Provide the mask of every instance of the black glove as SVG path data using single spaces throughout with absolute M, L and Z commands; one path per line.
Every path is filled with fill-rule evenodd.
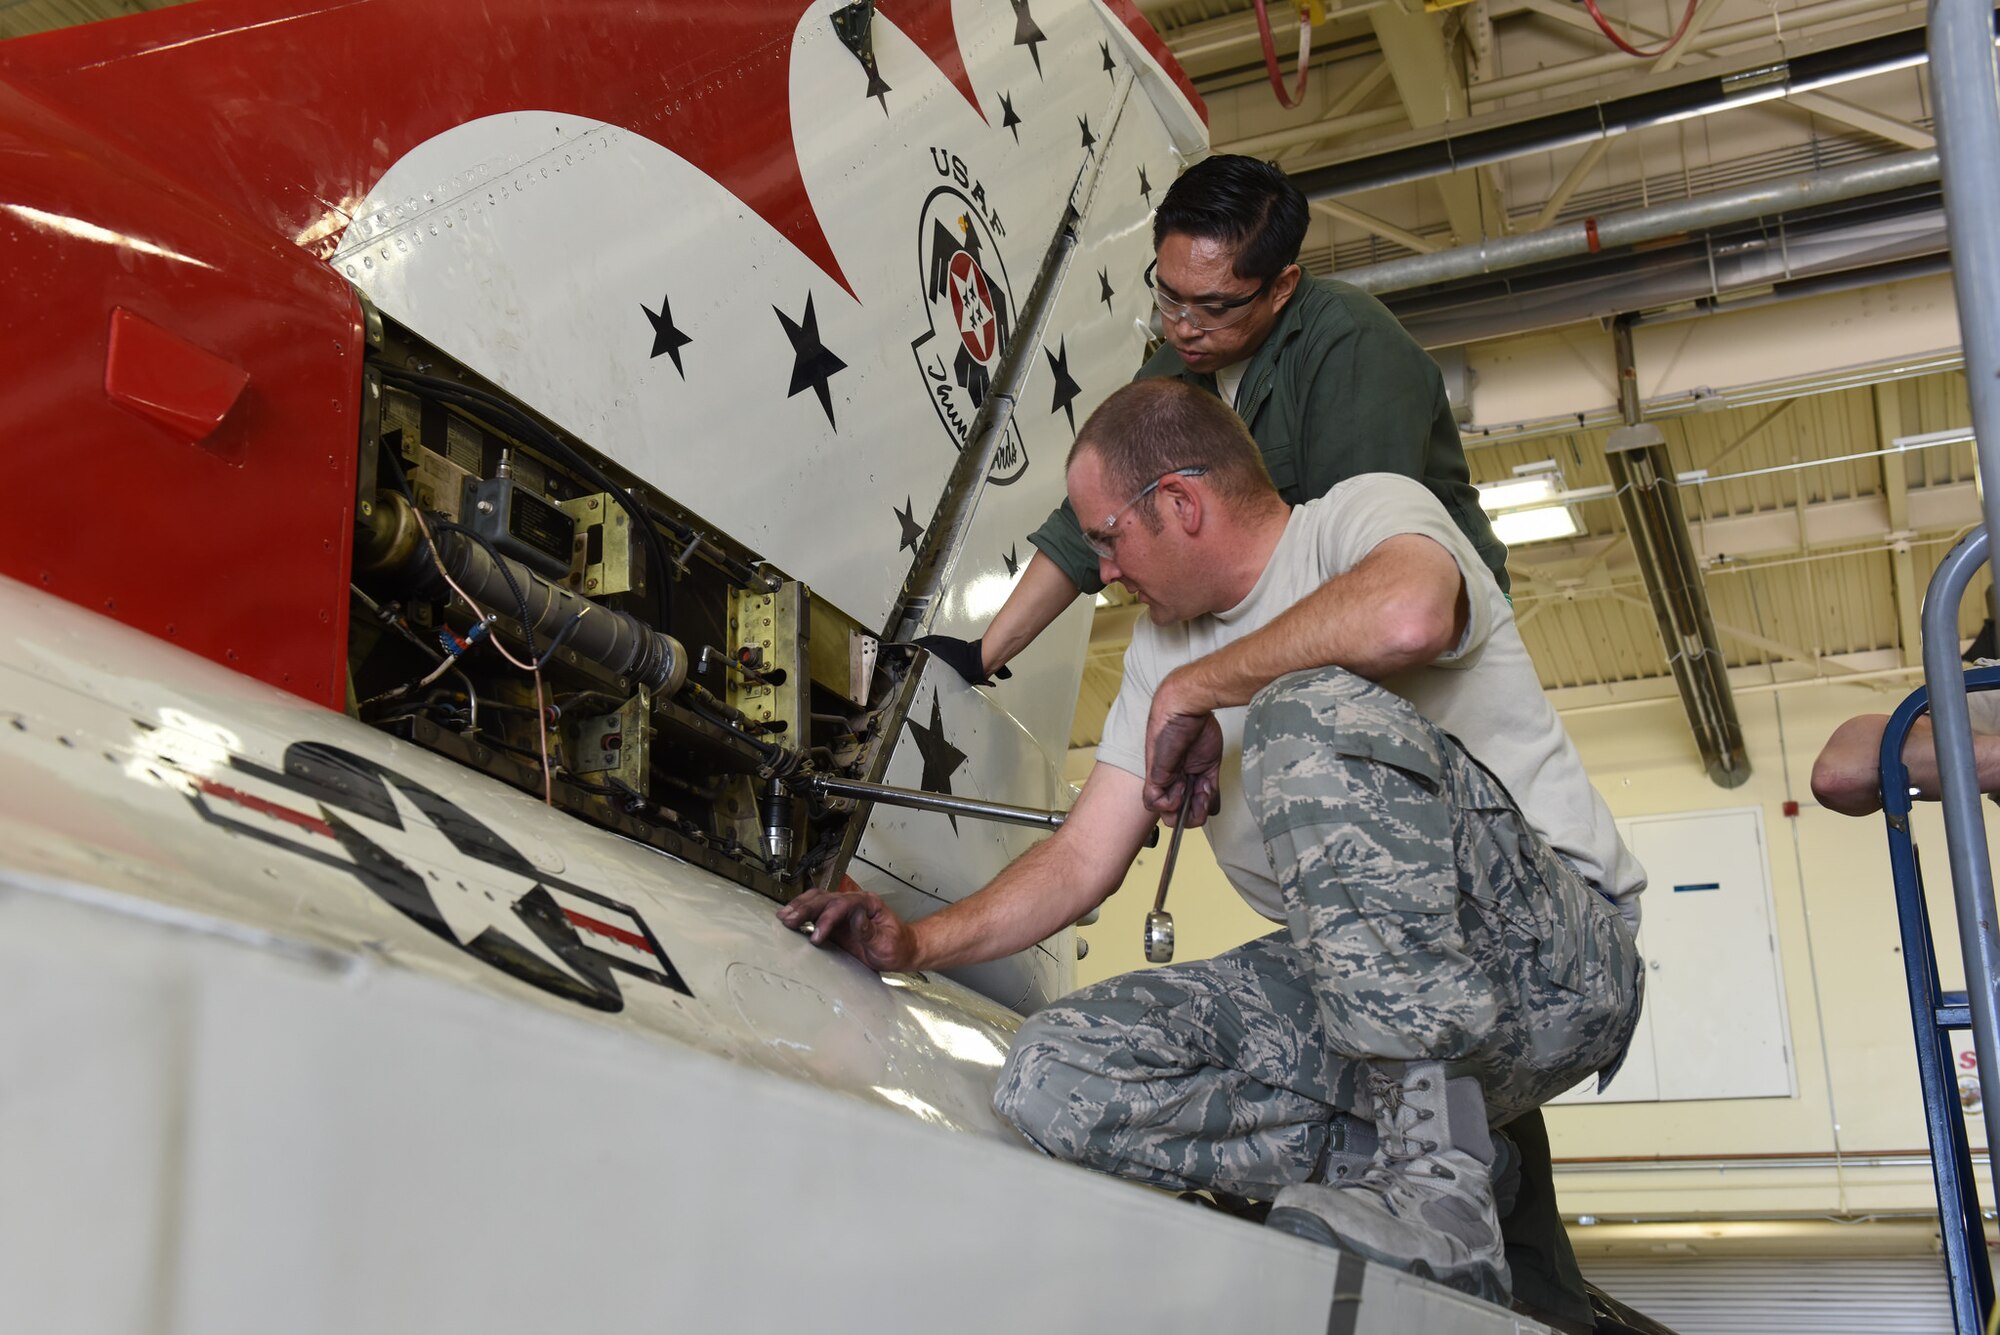
M 1003 665 L 997 669 L 993 676 L 987 676 L 984 671 L 982 640 L 967 641 L 942 635 L 931 635 L 918 638 L 916 642 L 933 656 L 949 665 L 969 684 L 979 686 L 993 686 L 995 677 L 1002 679 L 1011 678 L 1012 672 Z

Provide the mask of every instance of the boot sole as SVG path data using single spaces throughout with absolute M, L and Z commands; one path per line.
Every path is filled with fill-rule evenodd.
M 1380 1251 L 1339 1236 L 1325 1220 L 1310 1212 L 1293 1207 L 1281 1207 L 1272 1209 L 1265 1226 L 1321 1245 L 1358 1255 L 1365 1259 L 1451 1288 L 1505 1309 L 1511 1304 L 1511 1289 L 1494 1268 L 1486 1264 L 1441 1271 L 1435 1270 L 1421 1259 L 1410 1260 Z

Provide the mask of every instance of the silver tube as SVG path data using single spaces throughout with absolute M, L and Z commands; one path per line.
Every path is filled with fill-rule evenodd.
M 1993 229 L 2000 212 L 2000 75 L 1996 75 L 1990 0 L 1931 0 L 1929 39 L 1939 152 L 1945 167 L 1943 194 L 1977 451 L 1982 475 L 1990 481 L 1982 501 L 1987 525 L 1949 553 L 1933 578 L 1922 609 L 1924 658 L 1978 1067 L 1984 1099 L 2000 1098 L 2000 929 L 1996 928 L 1993 877 L 1985 836 L 1957 638 L 1957 618 L 1964 590 L 1988 554 L 1989 536 L 2000 529 L 2000 495 L 1990 483 L 2000 472 L 2000 275 L 2000 238 Z M 2000 1140 L 1989 1146 L 1989 1161 L 2000 1181 Z
M 1520 236 L 1500 238 L 1339 273 L 1339 279 L 1376 294 L 1499 272 L 1736 222 L 1926 184 L 1939 179 L 1939 153 L 1919 151 L 1880 158 L 1803 177 L 1787 177 L 1676 202 L 1611 214 L 1595 220 L 1595 243 L 1590 222 L 1576 222 Z
M 815 773 L 806 784 L 816 795 L 870 801 L 882 804 L 1054 830 L 1061 826 L 1067 813 L 859 781 Z
M 2000 218 L 2000 83 L 1988 27 L 1992 21 L 1992 6 L 1979 0 L 1931 0 L 1931 41 L 1938 149 L 1945 171 L 1943 194 L 1973 422 L 1982 474 L 1989 483 L 1983 500 L 1988 532 L 2000 531 L 2000 491 L 1990 484 L 2000 478 L 2000 237 L 1994 222 Z
M 1957 629 L 1963 593 L 1989 554 L 1988 530 L 1981 529 L 1964 538 L 1940 563 L 1926 592 L 1922 614 L 1923 656 L 1942 792 L 1942 806 L 1982 1097 L 1990 1101 L 2000 1090 L 2000 925 L 1996 925 L 1992 869 L 1987 849 Z M 2000 1181 L 2000 1138 L 1988 1146 L 1989 1160 Z

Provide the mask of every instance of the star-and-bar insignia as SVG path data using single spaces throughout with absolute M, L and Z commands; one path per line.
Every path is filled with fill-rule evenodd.
M 663 294 L 660 309 L 657 314 L 642 304 L 642 308 L 653 326 L 654 336 L 650 357 L 656 358 L 664 354 L 669 356 L 677 371 L 685 378 L 680 349 L 693 340 L 676 326 L 672 319 L 667 297 Z
M 846 363 L 824 346 L 821 340 L 812 296 L 809 292 L 802 319 L 796 322 L 774 305 L 773 310 L 780 320 L 791 343 L 795 357 L 788 394 L 791 398 L 810 386 L 816 393 L 830 426 L 835 425 L 828 382 L 831 376 L 846 368 Z
M 906 506 L 894 510 L 901 526 L 901 536 L 898 551 L 915 549 L 925 530 L 924 526 L 915 522 L 913 515 L 913 498 L 906 496 Z
M 1064 412 L 1073 435 L 1076 429 L 1074 418 L 1073 402 L 1081 394 L 1081 387 L 1071 376 L 1067 363 L 1066 338 L 1059 340 L 1058 351 L 1052 352 L 1044 348 L 1055 383 L 1050 413 L 1060 410 Z
M 1016 28 L 1012 44 L 1017 46 L 1026 45 L 1029 49 L 1039 77 L 1042 72 L 1039 57 L 1038 43 L 1048 40 L 1033 18 L 1029 8 L 1029 0 L 1011 0 L 1016 20 Z

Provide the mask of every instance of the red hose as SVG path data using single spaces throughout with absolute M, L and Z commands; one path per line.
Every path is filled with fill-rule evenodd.
M 1296 86 L 1288 96 L 1279 64 L 1265 0 L 1253 0 L 1267 73 L 1281 107 L 1291 109 L 1300 105 L 1307 82 L 1310 44 L 1310 14 L 1302 5 L 1299 11 L 1300 25 L 1300 54 Z
M 1583 0 L 1590 15 L 1602 32 L 1621 50 L 1633 56 L 1643 58 L 1654 58 L 1665 54 L 1674 48 L 1689 28 L 1699 0 L 1688 0 L 1687 8 L 1678 27 L 1662 46 L 1653 50 L 1644 50 L 1632 45 L 1614 30 L 1599 8 L 1595 0 Z M 1260 7 L 1260 18 L 1262 0 L 1258 0 Z

